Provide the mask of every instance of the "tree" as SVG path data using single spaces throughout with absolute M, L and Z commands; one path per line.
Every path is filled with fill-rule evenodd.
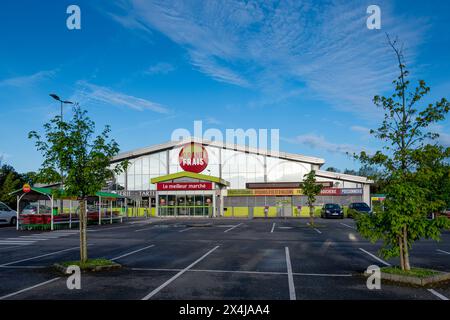
M 25 183 L 29 183 L 27 184 L 33 185 L 39 182 L 36 172 L 31 171 L 29 172 L 28 172 L 21 174 L 21 180 Z
M 344 172 L 344 174 L 354 175 L 358 175 L 359 174 L 356 170 L 350 169 L 345 169 Z
M 340 173 L 340 170 L 334 167 L 329 167 L 324 170 L 330 172 Z
M 304 175 L 304 180 L 302 184 L 303 192 L 306 197 L 307 195 L 307 203 L 309 208 L 310 214 L 310 225 L 313 226 L 314 224 L 314 211 L 315 209 L 314 204 L 316 200 L 316 196 L 321 192 L 323 186 L 321 184 L 317 184 L 315 174 L 315 170 L 311 170 L 309 173 Z
M 17 190 L 21 188 L 22 182 L 18 174 L 14 171 L 15 172 L 10 172 L 7 174 L 3 183 L 1 186 L 0 195 L 0 201 L 1 201 L 5 203 L 12 208 L 16 208 L 16 198 L 14 195 L 10 195 L 12 192 Z
M 119 146 L 115 140 L 109 138 L 110 127 L 106 126 L 99 136 L 94 137 L 95 123 L 87 116 L 87 112 L 76 104 L 73 109 L 73 116 L 70 122 L 63 122 L 59 116 L 54 117 L 50 122 L 44 125 L 45 138 L 43 138 L 35 131 L 29 132 L 29 137 L 36 140 L 36 149 L 42 153 L 44 160 L 38 175 L 41 181 L 48 183 L 61 180 L 57 170 L 62 170 L 65 174 L 63 192 L 65 196 L 77 197 L 80 203 L 80 260 L 83 264 L 88 260 L 86 229 L 87 222 L 86 205 L 87 197 L 101 190 L 106 181 L 114 175 L 123 171 L 127 163 L 123 162 L 113 168 L 110 167 L 110 159 L 119 152 Z M 55 190 L 54 195 L 62 196 L 61 192 Z
M 0 167 L 0 201 L 5 203 L 12 208 L 16 208 L 16 198 L 10 195 L 11 192 L 15 191 L 20 188 L 23 183 L 21 177 L 12 166 L 5 164 Z
M 357 220 L 357 226 L 361 234 L 372 241 L 383 240 L 383 246 L 380 252 L 386 258 L 399 256 L 402 270 L 410 270 L 409 252 L 414 241 L 423 238 L 431 238 L 435 240 L 439 240 L 441 230 L 450 226 L 448 219 L 439 219 L 431 220 L 427 219 L 427 215 L 442 206 L 442 201 L 435 196 L 441 192 L 432 187 L 441 177 L 445 179 L 443 174 L 431 174 L 429 169 L 436 164 L 443 165 L 443 161 L 448 155 L 448 150 L 438 146 L 434 141 L 439 135 L 428 130 L 430 125 L 444 119 L 450 108 L 449 102 L 444 98 L 434 103 L 423 106 L 417 106 L 430 89 L 422 79 L 414 90 L 409 90 L 410 83 L 407 79 L 409 74 L 406 68 L 402 51 L 398 44 L 398 40 L 392 40 L 387 36 L 389 46 L 394 51 L 399 70 L 399 77 L 393 81 L 395 89 L 391 97 L 375 96 L 373 100 L 375 105 L 384 111 L 384 119 L 379 128 L 370 132 L 384 143 L 383 151 L 378 151 L 372 155 L 362 152 L 354 157 L 360 160 L 363 164 L 382 168 L 382 178 L 386 183 L 385 191 L 386 195 L 385 210 L 372 215 L 358 215 Z

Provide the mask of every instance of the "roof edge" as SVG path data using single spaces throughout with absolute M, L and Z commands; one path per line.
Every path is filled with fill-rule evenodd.
M 319 165 L 323 165 L 326 161 L 321 158 L 290 153 L 273 151 L 261 148 L 254 148 L 247 146 L 235 144 L 230 144 L 220 141 L 212 141 L 193 137 L 192 137 L 178 141 L 168 141 L 168 142 L 147 147 L 135 149 L 127 152 L 123 152 L 115 156 L 111 160 L 112 162 L 116 162 L 127 159 L 130 159 L 164 150 L 170 149 L 191 142 L 199 143 L 210 146 L 232 150 L 246 152 L 254 154 L 264 155 L 298 161 Z

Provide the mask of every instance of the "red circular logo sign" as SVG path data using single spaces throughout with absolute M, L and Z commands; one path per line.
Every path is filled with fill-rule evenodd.
M 29 184 L 24 184 L 22 189 L 24 193 L 27 193 L 31 191 L 31 188 Z
M 189 143 L 184 146 L 180 151 L 179 156 L 179 163 L 181 168 L 186 171 L 197 173 L 201 172 L 207 167 L 208 163 L 208 155 L 206 150 L 204 146 L 200 144 L 196 143 Z

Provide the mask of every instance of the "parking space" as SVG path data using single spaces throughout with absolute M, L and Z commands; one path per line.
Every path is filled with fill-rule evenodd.
M 372 244 L 358 236 L 352 220 L 329 220 L 317 219 L 314 227 L 309 226 L 307 219 L 153 219 L 113 226 L 91 227 L 88 233 L 89 256 L 113 259 L 124 266 L 122 270 L 82 275 L 82 290 L 67 290 L 66 279 L 48 268 L 55 262 L 78 259 L 78 232 L 27 245 L 4 247 L 0 254 L 0 297 L 10 299 L 270 299 L 440 299 L 428 289 L 382 284 L 382 290 L 368 290 L 362 273 L 370 264 L 384 265 L 376 254 L 380 244 Z M 441 242 L 419 241 L 412 252 L 412 261 L 414 265 L 445 271 L 450 270 L 450 235 L 446 231 Z M 27 233 L 6 229 L 0 229 L 0 237 L 20 237 Z M 434 290 L 445 297 L 450 297 L 449 285 L 442 285 Z M 43 233 L 48 237 L 59 233 Z M 395 263 L 394 259 L 385 263 Z

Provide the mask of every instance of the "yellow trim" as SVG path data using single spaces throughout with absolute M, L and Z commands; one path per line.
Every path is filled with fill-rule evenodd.
M 226 181 L 218 177 L 207 175 L 195 173 L 184 171 L 176 173 L 175 173 L 162 176 L 154 178 L 151 179 L 151 183 L 154 184 L 160 182 L 162 182 L 186 177 L 201 180 L 213 182 L 227 186 L 229 186 L 229 182 Z

